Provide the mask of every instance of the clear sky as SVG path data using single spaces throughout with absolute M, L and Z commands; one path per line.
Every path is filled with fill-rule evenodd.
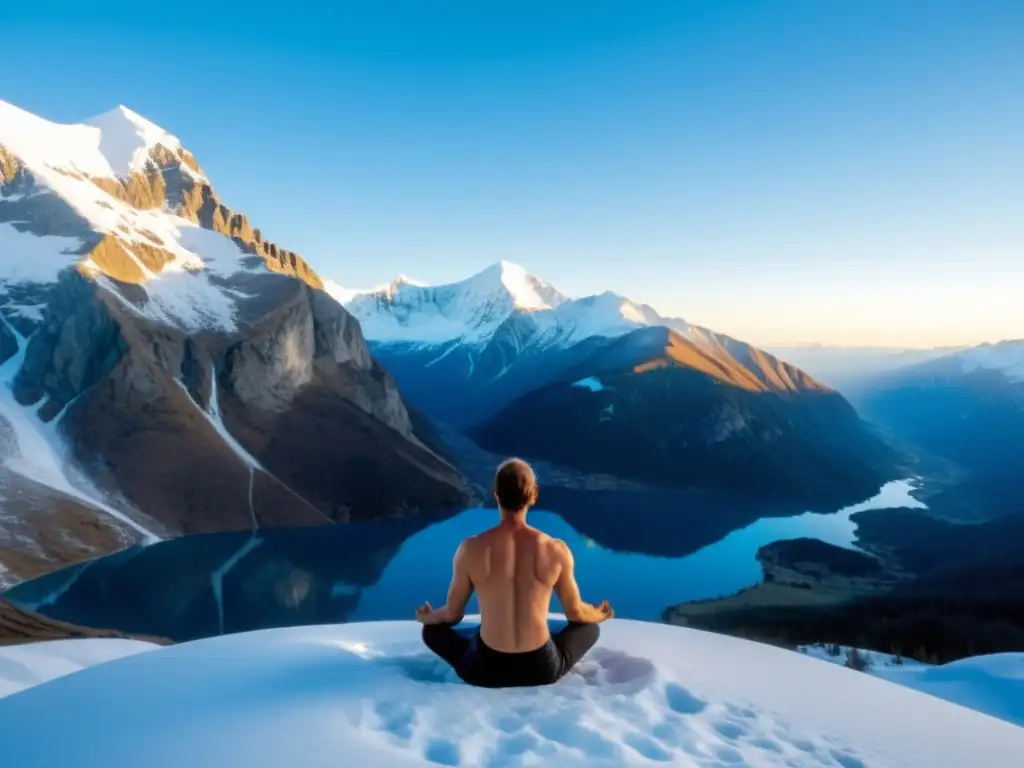
M 613 289 L 656 308 L 763 345 L 798 342 L 927 346 L 1024 337 L 1024 2 L 887 0 L 718 0 L 447 2 L 439 0 L 315 3 L 168 3 L 38 0 L 4 5 L 0 97 L 52 120 L 74 122 L 123 103 L 174 133 L 195 153 L 224 199 L 282 245 L 301 252 L 323 274 L 351 287 L 374 286 L 401 272 L 431 283 L 460 279 L 500 259 L 515 261 L 573 296 Z

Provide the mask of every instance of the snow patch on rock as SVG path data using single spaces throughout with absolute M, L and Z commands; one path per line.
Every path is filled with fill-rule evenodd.
M 602 383 L 598 377 L 588 377 L 575 382 L 571 386 L 575 388 L 582 388 L 594 392 L 602 391 L 608 389 Z
M 81 240 L 74 237 L 56 236 L 37 236 L 28 232 L 22 232 L 12 224 L 0 222 L 0 253 L 3 257 L 0 261 L 0 281 L 39 283 L 53 282 L 60 271 L 74 262 L 82 244 Z

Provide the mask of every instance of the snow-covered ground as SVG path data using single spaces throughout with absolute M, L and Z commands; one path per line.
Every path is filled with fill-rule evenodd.
M 875 677 L 760 644 L 677 627 L 613 619 L 602 627 L 602 640 L 571 675 L 553 687 L 488 691 L 465 686 L 422 648 L 415 622 L 388 622 L 280 629 L 219 637 L 143 653 L 69 675 L 0 700 L 0 756 L 20 768 L 49 768 L 56 765 L 224 768 L 257 766 L 438 765 L 483 766 L 539 765 L 834 766 L 841 768 L 896 766 L 1024 766 L 1024 729 Z
M 938 666 L 922 665 L 905 665 L 901 667 L 879 667 L 874 673 L 880 677 L 989 714 L 1024 727 L 1024 653 L 1004 653 L 969 658 Z
M 86 639 L 58 640 L 19 645 L 0 647 L 0 698 L 65 675 L 109 661 L 161 647 L 154 644 L 136 640 L 88 638 Z M 0 723 L 0 732 L 4 729 Z
M 896 664 L 892 655 L 858 649 L 862 657 L 867 660 L 866 673 L 948 700 L 1014 723 L 1024 727 L 1024 653 L 1006 653 L 973 657 L 942 665 L 925 664 L 911 659 L 903 659 Z M 822 645 L 801 647 L 800 651 L 811 657 L 842 665 L 846 663 L 847 647 L 841 647 L 839 656 L 831 656 Z
M 902 658 L 898 662 L 893 654 L 863 649 L 856 649 L 867 665 L 867 671 L 873 671 L 899 666 L 916 667 L 926 667 L 931 666 L 915 660 Z M 852 649 L 848 646 L 837 646 L 839 650 L 838 656 L 830 654 L 826 646 L 822 644 L 798 646 L 798 651 L 810 657 L 842 665 L 847 665 L 847 654 Z

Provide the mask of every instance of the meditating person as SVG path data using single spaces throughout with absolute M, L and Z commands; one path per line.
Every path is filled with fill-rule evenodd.
M 582 601 L 574 576 L 574 559 L 567 545 L 526 524 L 527 511 L 537 501 L 537 484 L 533 470 L 526 462 L 514 458 L 502 463 L 494 478 L 493 491 L 500 513 L 500 524 L 461 543 L 454 557 L 453 576 L 445 605 L 435 611 L 427 601 L 415 614 L 423 625 L 424 644 L 451 665 L 465 683 L 486 687 L 538 686 L 553 683 L 565 675 L 596 642 L 600 633 L 597 624 L 614 616 L 607 600 L 596 607 Z M 477 593 L 481 616 L 480 630 L 470 637 L 461 635 L 452 627 L 463 619 L 465 608 L 474 589 Z M 569 624 L 552 637 L 547 620 L 553 590 L 557 594 Z

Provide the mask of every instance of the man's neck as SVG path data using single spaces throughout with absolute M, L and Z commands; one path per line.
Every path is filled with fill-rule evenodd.
M 511 529 L 522 529 L 527 527 L 525 511 L 513 512 L 502 509 L 500 527 Z

